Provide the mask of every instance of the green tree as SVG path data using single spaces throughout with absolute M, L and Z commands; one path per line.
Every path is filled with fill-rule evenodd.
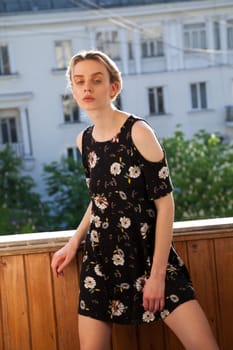
M 33 191 L 35 184 L 31 177 L 21 175 L 22 159 L 16 156 L 9 144 L 8 144 L 5 149 L 0 152 L 0 234 L 11 234 L 32 232 L 36 232 L 45 229 L 47 221 L 48 208 L 41 200 L 39 194 Z
M 52 213 L 51 217 L 53 229 L 74 229 L 78 224 L 82 217 L 90 199 L 89 196 L 85 180 L 83 168 L 81 164 L 69 158 L 62 158 L 60 162 L 53 162 L 44 166 L 44 175 L 47 192 L 51 198 L 48 202 Z
M 206 133 L 205 131 L 201 130 L 197 133 L 189 140 L 185 139 L 183 132 L 178 128 L 172 137 L 161 141 L 166 151 L 171 175 L 174 187 L 174 195 L 176 206 L 176 213 L 175 217 L 176 221 L 233 216 L 233 145 L 223 143 L 218 135 Z

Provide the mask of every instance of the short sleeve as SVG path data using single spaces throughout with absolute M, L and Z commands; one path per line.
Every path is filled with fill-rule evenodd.
M 140 153 L 140 167 L 144 177 L 145 181 L 145 185 L 149 200 L 155 200 L 161 197 L 165 196 L 173 190 L 173 187 L 169 172 L 168 164 L 166 158 L 165 151 L 164 156 L 162 160 L 157 162 L 153 162 L 146 160 Z

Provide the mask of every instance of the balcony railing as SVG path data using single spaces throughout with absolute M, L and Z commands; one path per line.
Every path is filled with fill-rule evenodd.
M 43 233 L 6 236 L 0 236 L 0 350 L 79 350 L 77 306 L 79 278 L 82 248 L 78 251 L 77 258 L 65 271 L 65 278 L 57 278 L 52 274 L 50 266 L 52 253 L 66 243 L 74 231 Z M 192 221 L 174 224 L 174 240 L 176 248 L 188 266 L 196 291 L 197 296 L 207 315 L 212 328 L 222 350 L 232 350 L 233 338 L 232 325 L 233 293 L 233 218 L 226 219 Z M 184 349 L 176 338 L 161 321 L 153 324 L 137 326 L 114 326 L 112 346 L 113 350 L 147 350 L 151 349 L 168 350 L 179 350 Z

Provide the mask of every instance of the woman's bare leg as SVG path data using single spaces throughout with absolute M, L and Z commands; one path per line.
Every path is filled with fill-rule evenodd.
M 199 304 L 196 300 L 192 300 L 185 303 L 177 307 L 164 321 L 169 328 L 174 332 L 184 346 L 186 350 L 219 350 L 219 348 L 214 337 L 211 329 L 207 319 L 202 309 Z
M 80 350 L 111 350 L 111 326 L 107 323 L 85 316 L 79 315 L 79 334 L 80 346 Z

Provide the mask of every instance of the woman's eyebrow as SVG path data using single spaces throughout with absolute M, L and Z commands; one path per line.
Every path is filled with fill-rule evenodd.
M 101 72 L 96 72 L 92 74 L 91 75 L 91 76 L 102 75 L 104 74 Z M 76 78 L 80 78 L 84 76 L 84 75 L 79 74 L 75 74 L 74 77 Z

